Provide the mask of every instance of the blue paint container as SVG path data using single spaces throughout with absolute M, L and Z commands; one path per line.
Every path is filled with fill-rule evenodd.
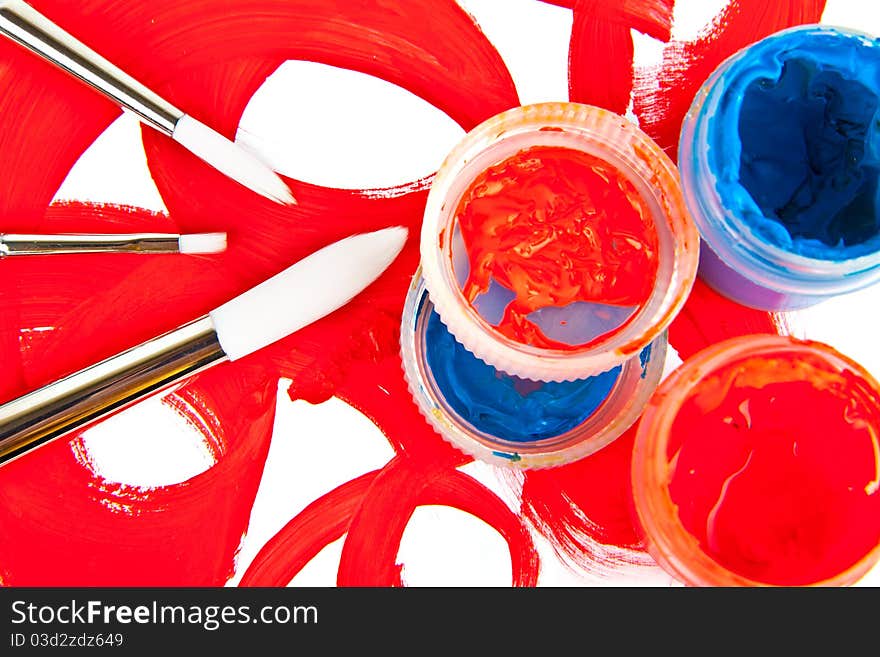
M 721 65 L 699 91 L 683 123 L 679 148 L 679 165 L 686 202 L 703 239 L 699 273 L 705 282 L 731 299 L 762 310 L 781 311 L 807 307 L 828 298 L 866 287 L 880 278 L 880 40 L 848 30 L 814 25 L 784 30 L 743 49 Z
M 617 367 L 589 378 L 557 382 L 535 381 L 507 374 L 482 361 L 462 346 L 448 330 L 435 310 L 419 270 L 414 279 L 405 304 L 401 330 L 401 350 L 405 376 L 416 403 L 428 421 L 441 436 L 464 452 L 487 462 L 520 468 L 550 467 L 567 463 L 591 454 L 614 440 L 635 422 L 660 380 L 666 355 L 666 332 L 662 333 L 637 356 Z

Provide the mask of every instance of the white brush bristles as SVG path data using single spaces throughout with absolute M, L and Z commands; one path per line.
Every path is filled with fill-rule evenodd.
M 219 253 L 225 251 L 227 247 L 227 237 L 226 233 L 203 233 L 199 234 L 194 234 L 180 235 L 178 242 L 179 252 L 183 254 L 210 254 Z
M 407 229 L 399 226 L 370 233 L 355 235 L 332 244 L 306 257 L 280 273 L 216 309 L 210 313 L 221 347 L 230 360 L 234 361 L 281 339 L 342 307 L 379 277 L 400 253 L 407 238 Z
M 287 185 L 273 170 L 246 150 L 197 120 L 185 114 L 176 124 L 172 137 L 176 141 L 210 165 L 226 175 L 259 194 L 278 203 L 289 205 L 297 203 Z

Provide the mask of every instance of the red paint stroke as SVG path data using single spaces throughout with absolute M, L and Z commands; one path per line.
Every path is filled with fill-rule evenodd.
M 633 525 L 631 518 L 632 495 L 629 476 L 635 431 L 633 427 L 600 451 L 584 459 L 559 467 L 526 472 L 522 493 L 522 512 L 537 529 L 548 538 L 557 550 L 577 566 L 587 571 L 595 570 L 597 564 L 608 566 L 635 562 L 637 558 L 624 552 L 616 553 L 596 548 L 598 544 L 638 550 L 643 550 L 640 537 Z
M 685 42 L 673 41 L 664 48 L 662 65 L 638 72 L 635 86 L 634 111 L 639 119 L 641 128 L 656 140 L 665 151 L 675 158 L 681 123 L 699 87 L 724 60 L 742 48 L 779 30 L 799 24 L 820 22 L 826 0 L 731 0 L 709 25 L 705 27 L 696 40 Z
M 428 469 L 405 456 L 398 456 L 389 463 L 376 478 L 359 509 L 351 521 L 342 554 L 337 581 L 339 586 L 402 586 L 401 565 L 395 562 L 403 532 L 416 507 L 424 505 L 443 505 L 457 508 L 483 520 L 498 531 L 508 543 L 511 559 L 513 586 L 535 586 L 539 568 L 538 556 L 529 533 L 519 516 L 513 513 L 497 495 L 466 474 L 443 467 Z
M 577 0 L 541 0 L 542 2 L 564 8 L 572 9 Z
M 190 382 L 167 400 L 201 429 L 218 460 L 215 467 L 180 484 L 145 490 L 109 483 L 91 470 L 79 442 L 59 441 L 0 470 L 0 578 L 4 584 L 221 584 L 230 576 L 269 447 L 277 377 L 290 377 L 303 397 L 317 400 L 333 394 L 343 375 L 361 360 L 367 380 L 374 365 L 398 350 L 395 325 L 418 256 L 414 241 L 381 280 L 342 311 L 239 363 L 220 365 Z M 0 374 L 0 392 L 5 400 L 194 318 L 315 249 L 348 234 L 402 223 L 417 235 L 429 179 L 369 193 L 324 188 L 293 182 L 300 205 L 293 209 L 274 206 L 216 172 L 171 141 L 145 127 L 144 142 L 150 168 L 169 213 L 161 229 L 227 231 L 231 246 L 226 253 L 208 257 L 105 256 L 10 259 L 4 262 L 0 340 L 4 365 Z M 503 62 L 467 14 L 453 1 L 326 3 L 315 0 L 244 0 L 232 8 L 221 0 L 132 2 L 120 0 L 33 0 L 34 7 L 195 116 L 232 137 L 247 102 L 266 77 L 287 59 L 305 59 L 362 71 L 396 83 L 440 107 L 466 129 L 519 102 Z M 0 44 L 0 174 L 0 216 L 6 231 L 157 230 L 161 217 L 139 210 L 75 205 L 49 208 L 50 200 L 79 156 L 120 112 L 112 103 L 6 40 Z M 380 417 L 403 402 L 404 389 L 393 398 L 363 400 L 369 415 Z
M 669 341 L 682 359 L 687 359 L 702 349 L 728 338 L 757 333 L 780 334 L 788 333 L 784 315 L 760 311 L 742 305 L 723 296 L 698 279 L 694 285 L 684 307 L 669 327 Z
M 90 466 L 77 435 L 73 444 L 55 442 L 33 454 L 4 466 L 0 483 L 0 581 L 7 586 L 49 586 L 214 585 L 227 580 L 233 573 L 234 555 L 250 513 L 250 505 L 240 501 L 255 497 L 267 451 L 274 415 L 275 388 L 267 382 L 264 373 L 245 367 L 222 366 L 204 375 L 168 399 L 193 426 L 203 429 L 205 441 L 214 447 L 217 463 L 212 469 L 181 484 L 147 490 L 103 480 Z
M 361 476 L 342 485 L 313 502 L 283 527 L 257 554 L 240 580 L 240 586 L 285 586 L 325 547 L 345 534 L 352 517 L 362 502 L 365 494 L 376 477 L 376 471 Z
M 633 28 L 662 40 L 668 40 L 672 19 L 672 10 L 675 0 L 620 0 L 614 3 L 607 0 L 541 0 L 542 2 L 564 8 L 572 9 L 576 11 L 583 10 L 594 14 L 597 19 L 629 24 Z
M 465 455 L 440 438 L 424 420 L 408 389 L 402 373 L 402 365 L 399 352 L 371 364 L 363 359 L 351 364 L 345 380 L 340 382 L 336 392 L 338 397 L 363 413 L 380 428 L 397 453 L 406 456 L 425 471 L 440 468 L 453 469 L 472 461 L 471 457 Z M 290 392 L 296 399 L 295 385 Z
M 658 238 L 649 207 L 631 181 L 611 164 L 593 155 L 568 148 L 542 146 L 525 149 L 480 173 L 463 194 L 455 215 L 467 252 L 470 270 L 461 292 L 471 305 L 478 296 L 488 291 L 493 280 L 515 294 L 496 327 L 500 333 L 521 344 L 566 351 L 582 349 L 584 344 L 571 345 L 549 339 L 528 316 L 545 307 L 563 307 L 578 302 L 634 307 L 633 317 L 652 294 L 657 268 Z M 626 322 L 594 339 L 593 343 L 623 329 Z
M 574 0 L 568 3 L 574 10 L 573 24 L 569 52 L 569 94 L 572 101 L 603 107 L 622 115 L 626 113 L 630 103 L 634 77 L 633 70 L 634 49 L 631 28 L 663 41 L 669 41 L 674 0 Z
M 880 543 L 880 485 L 877 467 L 877 432 L 880 427 L 880 404 L 875 387 L 857 374 L 841 370 L 818 355 L 781 351 L 745 358 L 723 365 L 694 385 L 672 424 L 667 452 L 670 463 L 669 493 L 682 524 L 711 558 L 733 572 L 758 582 L 786 586 L 805 585 L 829 579 L 851 568 Z
M 344 549 L 365 559 L 369 566 L 357 562 L 357 557 L 347 557 L 352 564 L 339 572 L 339 585 L 361 586 L 365 585 L 402 586 L 401 568 L 395 561 L 403 531 L 416 505 L 436 504 L 453 506 L 479 517 L 500 531 L 510 546 L 515 585 L 534 586 L 538 572 L 538 558 L 528 533 L 518 518 L 492 493 L 465 475 L 448 470 L 437 469 L 443 479 L 425 479 L 420 468 L 412 468 L 412 462 L 407 460 L 409 474 L 424 487 L 412 508 L 387 501 L 388 493 L 395 490 L 394 484 L 389 485 L 384 479 L 396 477 L 401 465 L 397 457 L 378 473 L 371 472 L 341 486 L 309 505 L 268 542 L 255 558 L 241 579 L 240 586 L 285 586 L 326 546 L 351 531 L 351 539 L 347 538 Z M 373 520 L 351 528 L 352 521 L 366 501 L 367 509 L 376 504 L 398 513 L 389 516 L 386 509 L 374 510 L 364 516 Z M 376 560 L 385 558 L 386 562 L 383 566 Z

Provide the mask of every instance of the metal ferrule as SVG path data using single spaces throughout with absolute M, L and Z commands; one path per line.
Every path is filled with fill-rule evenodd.
M 185 378 L 226 359 L 226 355 L 220 345 L 211 318 L 205 316 L 177 329 L 0 406 L 0 466 L 47 443 L 169 387 Z
M 13 40 L 78 78 L 137 115 L 145 122 L 169 136 L 173 134 L 176 124 L 185 113 L 173 105 L 70 35 L 37 11 L 21 0 L 0 1 L 0 31 Z
M 144 254 L 175 253 L 179 251 L 179 234 L 140 233 L 123 235 L 73 234 L 0 234 L 0 256 L 84 253 L 140 253 Z

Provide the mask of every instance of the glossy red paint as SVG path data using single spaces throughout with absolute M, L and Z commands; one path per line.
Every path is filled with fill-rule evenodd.
M 525 149 L 480 173 L 463 193 L 455 218 L 462 235 L 469 262 L 469 273 L 461 293 L 470 304 L 489 289 L 492 279 L 515 294 L 496 329 L 517 343 L 570 352 L 585 347 L 581 344 L 571 345 L 549 339 L 528 316 L 545 307 L 564 307 L 577 301 L 631 307 L 635 316 L 653 292 L 658 264 L 658 237 L 648 205 L 629 178 L 610 163 L 588 153 L 561 147 L 538 146 Z M 623 328 L 626 322 L 594 340 L 604 339 Z
M 786 586 L 797 586 L 830 580 L 852 567 L 880 543 L 880 456 L 877 431 L 880 422 L 876 385 L 852 370 L 843 370 L 819 354 L 782 351 L 735 359 L 709 372 L 691 388 L 671 424 L 666 452 L 669 463 L 669 495 L 682 525 L 704 552 L 722 567 L 756 582 Z

